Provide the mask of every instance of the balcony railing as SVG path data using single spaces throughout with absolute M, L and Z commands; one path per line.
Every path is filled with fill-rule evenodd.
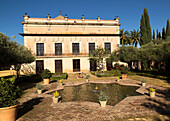
M 33 55 L 37 57 L 46 57 L 51 56 L 58 57 L 71 56 L 89 56 L 89 53 L 61 53 L 63 54 L 50 53 L 38 54 L 34 53 Z

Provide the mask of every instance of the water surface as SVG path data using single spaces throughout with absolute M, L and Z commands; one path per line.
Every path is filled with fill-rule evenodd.
M 88 83 L 90 84 L 85 84 L 77 86 L 64 87 L 64 90 L 60 90 L 59 93 L 62 97 L 62 102 L 77 101 L 87 101 L 99 103 L 97 93 L 99 96 L 100 91 L 101 91 L 105 92 L 108 97 L 109 95 L 109 99 L 107 103 L 108 105 L 112 105 L 113 106 L 122 100 L 126 97 L 129 96 L 131 96 L 142 95 L 138 93 L 134 90 L 136 90 L 140 87 L 129 86 L 125 86 L 117 84 L 102 84 Z M 96 86 L 98 87 L 98 90 L 95 90 Z

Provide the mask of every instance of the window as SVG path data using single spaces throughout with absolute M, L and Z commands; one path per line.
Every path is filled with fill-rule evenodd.
M 72 54 L 75 55 L 79 55 L 79 43 L 72 43 Z
M 62 55 L 62 43 L 55 43 L 55 55 Z
M 36 43 L 37 53 L 36 52 L 37 56 L 44 56 L 44 43 Z
M 108 54 L 111 53 L 111 44 L 109 43 L 105 43 L 105 48 Z
M 89 43 L 89 55 L 92 55 L 95 49 L 95 43 Z

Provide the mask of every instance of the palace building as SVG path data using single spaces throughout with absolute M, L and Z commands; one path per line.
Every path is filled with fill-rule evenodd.
M 101 20 L 99 16 L 97 19 L 85 19 L 84 15 L 82 15 L 81 19 L 68 19 L 67 14 L 63 17 L 60 13 L 59 17 L 53 18 L 49 15 L 45 18 L 32 18 L 25 14 L 23 23 L 21 22 L 23 26 L 23 33 L 19 33 L 24 37 L 24 46 L 31 50 L 36 59 L 33 63 L 29 64 L 31 68 L 34 73 L 41 73 L 45 69 L 49 69 L 52 73 L 59 72 L 88 72 L 96 69 L 96 65 L 89 61 L 89 54 L 92 54 L 94 50 L 98 47 L 106 48 L 109 54 L 114 51 L 118 50 L 120 42 L 120 32 L 119 34 L 120 27 L 119 18 L 117 17 L 113 20 Z M 107 64 L 105 64 L 105 69 L 107 69 Z

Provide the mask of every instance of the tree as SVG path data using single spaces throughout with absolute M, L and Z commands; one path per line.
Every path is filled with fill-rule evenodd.
M 147 9 L 145 7 L 144 9 L 144 13 L 143 13 L 141 18 L 140 25 L 141 39 L 141 45 L 143 45 L 149 43 L 152 39 L 152 35 L 151 30 L 150 21 Z
M 153 28 L 153 41 L 155 38 L 155 30 Z
M 120 61 L 127 62 L 129 67 L 131 68 L 132 66 L 132 62 L 137 61 L 138 61 L 138 55 L 139 57 L 138 52 L 138 48 L 131 46 L 124 47 L 126 46 L 122 47 L 120 47 L 119 52 L 118 50 Z
M 135 30 L 133 31 L 131 31 L 131 40 L 134 45 L 135 43 L 135 47 L 137 47 L 137 44 L 140 43 L 140 33 L 138 29 L 137 31 Z
M 147 44 L 146 43 L 146 41 L 145 41 L 147 38 L 146 27 L 143 13 L 140 21 L 140 26 L 141 40 L 141 45 Z
M 124 32 L 124 29 L 121 29 L 120 32 L 121 36 L 120 39 L 120 43 L 123 47 L 125 44 L 129 44 L 130 42 L 129 32 L 127 31 Z
M 21 66 L 21 64 L 26 63 L 30 63 L 34 61 L 35 59 L 32 55 L 31 51 L 27 49 L 27 48 L 22 45 L 19 44 L 15 41 L 10 41 L 11 38 L 10 38 L 5 35 L 1 33 L 0 34 L 0 57 L 1 55 L 0 62 L 0 67 L 4 67 L 14 65 L 16 72 L 17 70 L 17 76 Z
M 167 20 L 166 31 L 166 39 L 169 35 L 170 37 L 170 30 L 169 19 Z
M 159 38 L 159 33 L 157 28 L 157 38 Z
M 158 38 L 161 39 L 162 37 L 161 38 L 161 33 L 159 32 Z
M 151 29 L 150 21 L 147 9 L 145 8 L 144 7 L 144 12 L 145 22 L 147 34 L 147 40 L 148 38 L 147 43 L 151 42 L 152 38 L 152 34 Z
M 101 47 L 99 47 L 96 49 L 95 50 L 92 55 L 92 57 L 90 57 L 90 61 L 91 59 L 95 61 L 96 61 L 97 65 L 97 70 L 100 71 L 102 70 L 104 73 L 104 58 L 107 54 L 107 51 Z
M 165 40 L 166 38 L 165 28 L 163 26 L 162 33 L 162 39 Z

